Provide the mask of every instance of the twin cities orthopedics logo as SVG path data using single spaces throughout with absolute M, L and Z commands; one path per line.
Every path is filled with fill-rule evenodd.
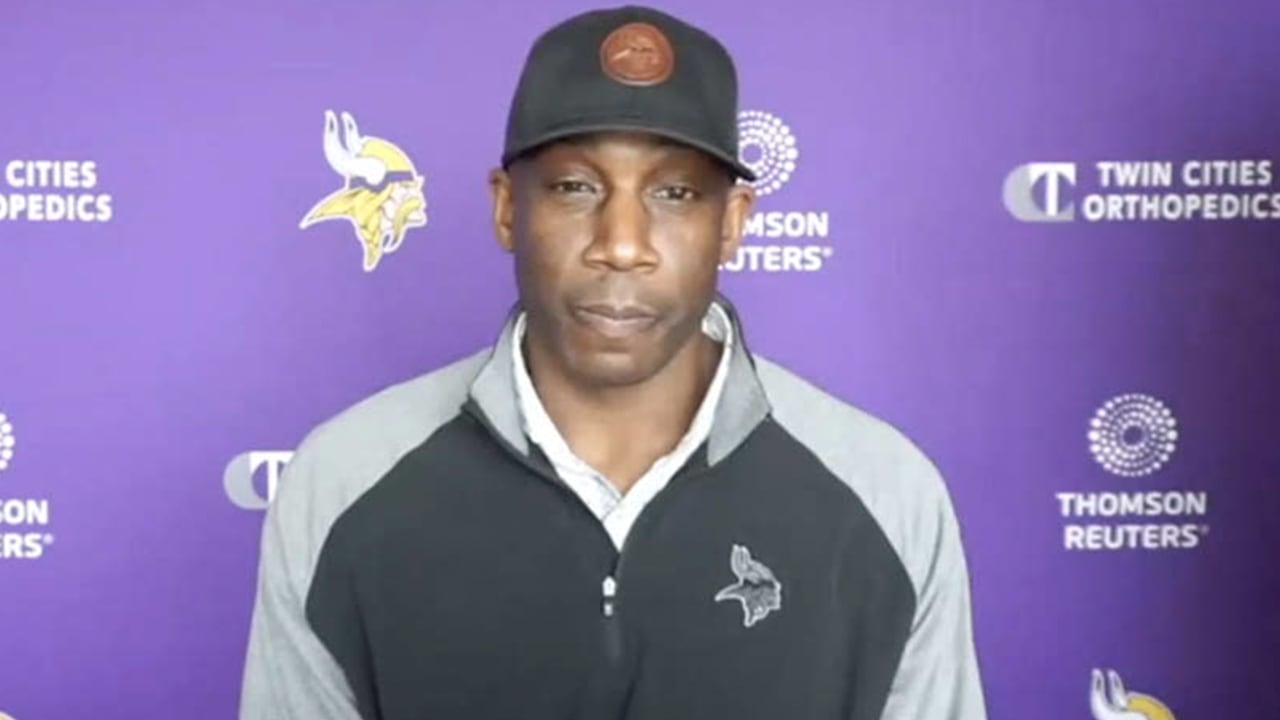
M 1274 188 L 1275 176 L 1271 159 L 1239 159 L 1233 160 L 1137 161 L 1101 161 L 1087 164 L 1070 162 L 1034 162 L 1015 167 L 1004 180 L 1003 197 L 1006 208 L 1016 219 L 1031 222 L 1068 222 L 1080 219 L 1093 222 L 1280 220 L 1280 188 Z
M 0 193 L 0 221 L 59 222 L 108 222 L 113 218 L 112 197 L 100 191 L 100 180 L 97 164 L 92 161 L 74 161 L 28 160 L 14 159 L 4 165 L 5 192 Z
M 1070 550 L 1114 550 L 1131 549 L 1154 550 L 1192 549 L 1199 546 L 1210 530 L 1206 522 L 1209 507 L 1208 493 L 1203 491 L 1139 489 L 1123 488 L 1115 491 L 1091 492 L 1057 491 L 1055 498 L 1064 523 L 1063 538 L 1064 548 Z M 1126 394 L 1107 400 L 1091 419 L 1087 434 L 1090 451 L 1101 467 L 1118 478 L 1131 479 L 1148 477 L 1165 466 L 1174 454 L 1179 436 L 1175 417 L 1165 404 L 1150 395 Z
M 1119 674 L 1111 670 L 1093 669 L 1092 674 L 1089 701 L 1090 710 L 1094 720 L 1176 720 L 1175 715 L 1162 701 L 1148 694 L 1127 690 Z
M 830 213 L 824 210 L 793 210 L 761 210 L 753 213 L 747 220 L 744 230 L 744 240 L 735 257 L 721 266 L 726 271 L 811 272 L 822 270 L 826 262 L 835 252 L 827 240 L 830 233 Z M 770 197 L 764 204 L 772 202 L 772 196 L 788 182 L 796 171 L 799 154 L 797 139 L 790 127 L 777 116 L 764 111 L 748 110 L 740 113 L 738 119 L 739 157 L 758 177 L 752 184 L 759 198 Z
M 266 510 L 275 496 L 277 486 L 284 468 L 294 455 L 291 451 L 249 451 L 236 456 L 228 464 L 224 472 L 224 487 L 227 495 L 233 504 L 248 510 Z

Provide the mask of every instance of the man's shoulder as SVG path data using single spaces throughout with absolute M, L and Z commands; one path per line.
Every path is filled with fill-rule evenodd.
M 888 484 L 916 492 L 930 490 L 942 482 L 934 464 L 921 448 L 901 430 L 887 421 L 833 394 L 784 366 L 767 358 L 756 356 L 758 375 L 769 399 L 774 419 L 798 439 L 821 457 L 836 460 L 839 467 L 832 469 L 843 475 L 868 475 L 858 482 Z M 841 477 L 848 482 L 855 478 Z
M 931 545 L 946 524 L 952 522 L 953 511 L 943 478 L 933 461 L 904 432 L 888 422 L 836 396 L 776 362 L 757 356 L 756 370 L 770 402 L 774 421 L 814 454 L 832 474 L 845 483 L 872 515 L 919 588 L 928 560 Z
M 491 352 L 490 347 L 410 380 L 401 382 L 363 399 L 322 422 L 307 434 L 286 466 L 268 513 L 264 534 L 264 549 L 293 559 L 287 566 L 290 582 L 299 596 L 305 596 L 324 544 L 337 520 L 405 456 L 458 414 L 468 392 L 470 382 Z
M 420 375 L 389 386 L 352 404 L 316 426 L 302 443 L 300 450 L 333 446 L 344 448 L 353 443 L 377 443 L 382 439 L 388 440 L 417 438 L 423 441 L 421 431 L 443 423 L 456 414 L 466 399 L 470 384 L 493 349 L 485 348 Z
M 304 496 L 314 501 L 320 496 L 339 506 L 348 505 L 380 479 L 404 456 L 427 440 L 435 431 L 458 415 L 467 397 L 471 381 L 492 352 L 492 348 L 486 348 L 414 378 L 394 384 L 347 407 L 313 428 L 301 442 L 287 468 L 276 504 L 299 503 Z

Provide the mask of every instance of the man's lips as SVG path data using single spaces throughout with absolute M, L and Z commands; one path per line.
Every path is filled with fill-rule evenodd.
M 579 322 L 595 332 L 610 338 L 621 338 L 640 333 L 652 326 L 657 321 L 657 314 L 648 308 L 637 305 L 618 305 L 599 303 L 573 306 L 573 315 Z

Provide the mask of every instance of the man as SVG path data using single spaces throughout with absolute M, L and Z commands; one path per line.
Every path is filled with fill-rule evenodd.
M 896 431 L 751 352 L 731 303 L 715 292 L 718 265 L 735 254 L 752 204 L 751 171 L 737 159 L 735 69 L 725 49 L 708 34 L 653 9 L 632 7 L 581 14 L 541 35 L 531 50 L 511 106 L 502 167 L 491 174 L 494 226 L 501 245 L 513 254 L 519 300 L 492 348 L 369 398 L 311 432 L 288 467 L 266 522 L 241 714 L 247 720 L 643 719 L 976 720 L 985 716 L 971 633 L 968 580 L 957 523 L 941 478 L 926 457 Z

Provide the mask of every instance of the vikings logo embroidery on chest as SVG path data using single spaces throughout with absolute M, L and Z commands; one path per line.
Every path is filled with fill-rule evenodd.
M 780 611 L 782 586 L 768 566 L 752 558 L 750 551 L 747 547 L 735 544 L 732 549 L 730 561 L 731 569 L 739 581 L 720 590 L 715 597 L 715 601 L 737 600 L 741 603 L 744 613 L 744 627 L 750 628 L 757 622 L 763 619 L 772 611 Z

